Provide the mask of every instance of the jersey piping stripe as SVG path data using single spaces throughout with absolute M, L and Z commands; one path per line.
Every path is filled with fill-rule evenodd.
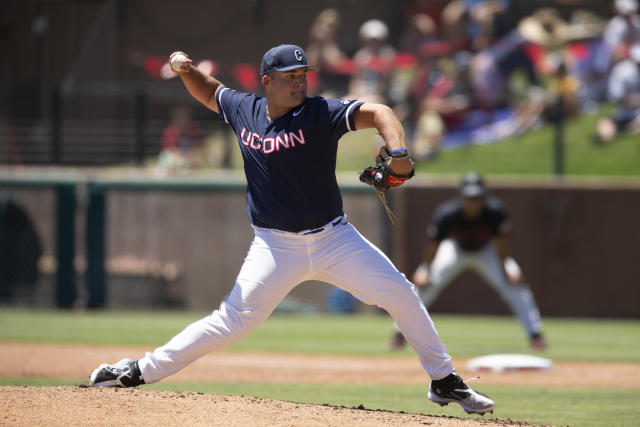
M 353 130 L 350 125 L 349 119 L 351 110 L 357 105 L 363 104 L 360 102 L 353 102 L 348 108 L 346 112 L 345 113 L 346 126 L 349 131 L 351 131 Z
M 229 123 L 221 101 L 223 92 L 229 88 L 227 87 L 225 87 L 220 90 L 219 90 L 217 95 L 218 97 L 218 104 L 222 110 L 222 112 L 223 118 L 226 123 Z

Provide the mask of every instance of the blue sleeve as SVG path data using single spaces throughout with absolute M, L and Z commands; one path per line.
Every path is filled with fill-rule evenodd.
M 332 99 L 324 99 L 327 105 L 329 117 L 329 123 L 330 135 L 338 139 L 347 132 L 355 130 L 355 125 L 353 115 L 356 110 L 364 103 L 356 100 Z
M 216 100 L 218 107 L 218 114 L 220 119 L 231 125 L 235 129 L 235 125 L 238 112 L 240 109 L 242 101 L 246 99 L 250 95 L 246 93 L 237 91 L 226 87 L 221 87 L 216 94 Z

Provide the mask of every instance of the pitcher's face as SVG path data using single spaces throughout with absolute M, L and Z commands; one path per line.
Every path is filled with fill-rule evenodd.
M 270 102 L 284 108 L 295 108 L 303 102 L 307 95 L 307 71 L 304 67 L 288 71 L 274 71 L 265 76 L 268 77 L 263 80 L 267 96 Z

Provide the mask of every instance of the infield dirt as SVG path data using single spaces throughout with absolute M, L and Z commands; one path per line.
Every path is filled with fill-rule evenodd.
M 528 425 L 523 423 L 490 419 L 467 419 L 367 410 L 363 409 L 294 403 L 242 396 L 224 396 L 186 392 L 175 392 L 133 389 L 112 389 L 71 386 L 59 387 L 31 387 L 11 386 L 0 388 L 0 424 L 20 426 L 48 425 L 52 426 L 97 425 L 218 426 L 377 426 L 382 425 L 405 426 L 489 426 Z
M 449 426 L 524 425 L 516 422 L 476 417 L 463 419 L 319 405 L 312 405 L 241 396 L 208 395 L 190 392 L 171 392 L 137 389 L 103 389 L 78 386 L 54 387 L 0 386 L 0 425 L 234 425 L 285 426 L 445 425 Z M 222 351 L 209 354 L 167 380 L 184 381 L 296 383 L 373 384 L 426 384 L 427 378 L 415 356 L 390 356 L 378 357 L 286 354 Z M 85 378 L 101 363 L 112 363 L 125 357 L 140 358 L 148 348 L 0 342 L 0 377 L 36 377 L 70 379 Z M 588 386 L 640 388 L 640 364 L 624 363 L 580 363 L 556 362 L 551 369 L 542 371 L 481 372 L 481 384 L 523 385 L 552 387 Z M 466 360 L 454 360 L 454 366 L 464 378 L 478 374 L 466 371 Z

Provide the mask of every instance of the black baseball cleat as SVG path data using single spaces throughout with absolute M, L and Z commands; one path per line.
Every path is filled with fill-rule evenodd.
M 113 365 L 102 364 L 91 373 L 89 386 L 110 387 L 134 387 L 145 383 L 138 365 L 137 360 L 123 359 Z
M 440 380 L 436 380 L 431 382 L 428 393 L 428 399 L 442 406 L 444 406 L 451 402 L 460 404 L 465 411 L 470 414 L 473 413 L 483 415 L 488 412 L 493 413 L 495 402 L 488 397 L 471 389 L 454 371 L 453 373 Z

